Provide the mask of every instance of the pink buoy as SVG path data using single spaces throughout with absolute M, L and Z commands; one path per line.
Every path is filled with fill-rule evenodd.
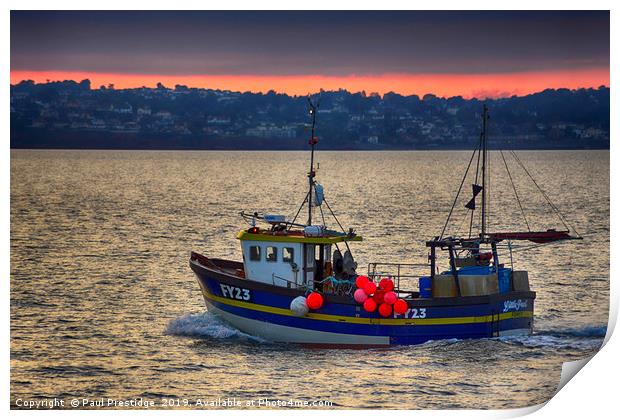
M 306 299 L 306 303 L 309 309 L 316 310 L 320 308 L 323 304 L 323 299 L 322 295 L 316 292 L 311 292 Z
M 394 308 L 394 312 L 397 314 L 401 314 L 401 315 L 406 313 L 408 309 L 408 305 L 406 301 L 402 299 L 398 299 L 394 304 L 393 306 Z
M 357 277 L 355 283 L 358 288 L 362 289 L 370 280 L 365 276 L 361 275 Z
M 394 283 L 391 279 L 387 278 L 384 278 L 380 280 L 379 284 L 379 288 L 384 291 L 389 292 L 394 290 Z
M 363 289 L 366 294 L 370 296 L 371 295 L 376 292 L 377 288 L 376 284 L 373 282 L 369 281 L 368 283 L 364 285 Z
M 397 294 L 392 291 L 388 291 L 390 292 L 386 292 L 383 299 L 385 303 L 390 304 L 388 305 L 393 305 L 398 299 Z
M 358 288 L 354 293 L 354 300 L 358 303 L 363 304 L 368 298 L 368 296 L 362 288 Z

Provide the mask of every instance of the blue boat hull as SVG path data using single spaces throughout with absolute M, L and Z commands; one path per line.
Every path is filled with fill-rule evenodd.
M 289 308 L 291 302 L 296 296 L 303 295 L 303 291 L 278 287 L 237 277 L 190 261 L 190 265 L 197 277 L 208 309 L 242 331 L 275 342 L 285 342 L 324 347 L 370 347 L 419 344 L 431 340 L 485 338 L 517 334 L 532 334 L 535 292 L 513 292 L 488 296 L 426 299 L 417 298 L 407 300 L 410 308 L 406 314 L 383 318 L 377 313 L 367 313 L 349 297 L 326 295 L 324 304 L 318 311 L 313 311 L 302 317 L 295 316 Z

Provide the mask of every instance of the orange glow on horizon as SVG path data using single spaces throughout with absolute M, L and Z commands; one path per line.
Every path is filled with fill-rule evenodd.
M 512 73 L 476 74 L 399 74 L 332 76 L 318 75 L 298 75 L 286 76 L 264 75 L 163 75 L 49 71 L 11 71 L 11 84 L 16 84 L 23 80 L 33 80 L 39 84 L 48 81 L 90 79 L 92 89 L 103 85 L 113 84 L 118 89 L 142 87 L 155 87 L 159 81 L 168 87 L 180 84 L 198 88 L 207 88 L 237 91 L 265 92 L 273 90 L 291 95 L 304 95 L 317 92 L 321 89 L 328 90 L 346 89 L 351 92 L 363 91 L 384 94 L 391 91 L 405 95 L 416 94 L 420 96 L 430 93 L 443 97 L 460 96 L 467 98 L 493 98 L 534 93 L 550 88 L 564 88 L 573 89 L 605 86 L 609 86 L 610 75 L 608 68 L 602 69 L 587 69 Z

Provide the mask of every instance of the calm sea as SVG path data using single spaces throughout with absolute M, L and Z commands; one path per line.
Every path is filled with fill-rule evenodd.
M 559 381 L 562 362 L 590 357 L 600 346 L 606 330 L 609 296 L 609 151 L 517 152 L 544 190 L 586 240 L 515 252 L 515 266 L 529 271 L 532 288 L 538 292 L 535 310 L 535 334 L 530 337 L 436 342 L 384 350 L 309 350 L 295 346 L 269 343 L 237 331 L 206 312 L 198 284 L 187 264 L 191 249 L 213 257 L 241 259 L 236 233 L 245 226 L 238 214 L 241 210 L 293 215 L 306 194 L 308 153 L 294 152 L 25 151 L 11 151 L 11 402 L 46 398 L 73 399 L 154 400 L 158 407 L 163 399 L 214 401 L 219 399 L 329 401 L 337 408 L 518 408 L 544 402 L 552 396 Z M 440 233 L 471 152 L 318 152 L 319 178 L 330 204 L 345 227 L 352 227 L 366 239 L 352 248 L 361 268 L 374 261 L 425 262 L 424 241 Z M 492 153 L 491 230 L 525 226 L 499 153 Z M 563 227 L 532 184 L 509 156 L 505 156 L 532 229 Z M 459 203 L 450 230 L 467 229 L 466 210 Z

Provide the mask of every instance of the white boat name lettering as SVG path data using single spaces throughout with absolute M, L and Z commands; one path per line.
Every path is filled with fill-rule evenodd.
M 405 314 L 405 318 L 410 318 L 415 319 L 426 318 L 426 308 L 411 308 L 407 310 Z
M 250 300 L 250 291 L 247 289 L 242 289 L 237 287 L 231 286 L 224 284 L 220 284 L 222 295 L 224 297 L 232 298 L 232 299 L 248 301 Z
M 524 310 L 527 309 L 527 302 L 528 301 L 519 299 L 519 300 L 504 301 L 504 305 L 503 312 L 516 311 Z

